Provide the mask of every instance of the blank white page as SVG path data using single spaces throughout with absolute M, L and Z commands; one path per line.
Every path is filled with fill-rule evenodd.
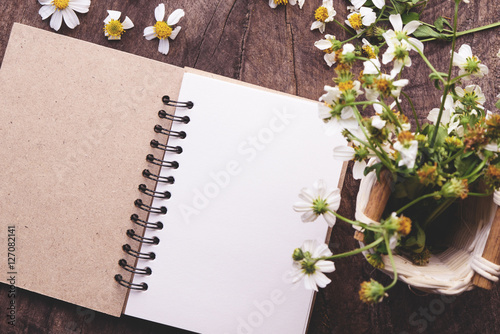
M 193 109 L 177 108 L 176 115 L 188 115 L 191 120 L 188 124 L 174 123 L 172 130 L 186 131 L 186 139 L 170 138 L 169 144 L 182 146 L 183 154 L 166 154 L 165 159 L 178 161 L 179 169 L 162 168 L 162 175 L 176 177 L 173 185 L 158 184 L 157 191 L 169 190 L 172 194 L 171 200 L 154 200 L 153 206 L 167 206 L 167 215 L 150 214 L 149 221 L 161 220 L 165 226 L 162 231 L 147 231 L 146 237 L 158 236 L 161 242 L 155 246 L 143 245 L 142 252 L 155 252 L 156 260 L 139 260 L 138 267 L 151 267 L 152 276 L 135 275 L 135 283 L 147 282 L 149 288 L 146 292 L 131 291 L 125 314 L 197 332 L 222 334 L 227 333 L 302 333 L 306 331 L 314 294 L 304 288 L 303 283 L 292 284 L 288 275 L 292 267 L 291 253 L 307 239 L 325 240 L 328 230 L 322 217 L 311 223 L 302 223 L 300 216 L 292 208 L 302 187 L 310 187 L 318 178 L 324 178 L 332 186 L 337 186 L 341 175 L 342 163 L 332 158 L 332 147 L 343 142 L 342 136 L 325 137 L 322 122 L 317 115 L 317 102 L 190 73 L 185 73 L 179 97 L 180 101 L 193 101 Z

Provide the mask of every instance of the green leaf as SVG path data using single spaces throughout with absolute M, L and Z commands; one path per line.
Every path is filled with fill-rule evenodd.
M 500 109 L 500 100 L 498 100 L 495 105 L 496 108 L 499 109 Z
M 416 37 L 421 39 L 432 38 L 446 40 L 449 38 L 445 35 L 437 32 L 428 26 L 422 25 L 417 28 L 417 30 L 412 34 Z
M 425 247 L 426 236 L 424 231 L 415 220 L 412 223 L 412 231 L 408 237 L 402 241 L 401 246 L 405 249 L 414 253 L 420 253 Z
M 418 21 L 420 16 L 419 13 L 414 12 L 410 12 L 402 15 L 402 21 L 405 25 L 409 22 L 416 20 Z
M 445 19 L 441 16 L 435 20 L 434 25 L 436 29 L 438 32 L 442 32 L 444 28 L 444 21 Z

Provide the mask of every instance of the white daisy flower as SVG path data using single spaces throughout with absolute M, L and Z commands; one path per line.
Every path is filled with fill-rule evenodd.
M 363 6 L 367 0 L 350 0 L 354 7 L 357 9 L 361 8 L 361 6 Z M 373 3 L 377 8 L 382 9 L 385 5 L 385 0 L 372 0 Z
M 121 15 L 121 11 L 108 10 L 108 15 L 104 21 L 105 26 L 104 27 L 104 35 L 110 40 L 120 40 L 123 33 L 125 29 L 130 29 L 134 27 L 133 23 L 127 15 L 122 23 L 119 19 Z
M 336 270 L 333 261 L 323 260 L 313 260 L 319 258 L 331 256 L 331 252 L 326 244 L 321 244 L 315 240 L 306 240 L 300 249 L 296 249 L 294 253 L 294 259 L 297 253 L 300 260 L 293 259 L 292 282 L 296 283 L 303 279 L 306 289 L 318 291 L 318 287 L 323 288 L 332 281 L 323 273 L 330 273 Z
M 451 117 L 455 112 L 453 98 L 449 95 L 448 94 L 445 100 L 444 107 L 441 118 L 440 123 L 446 126 L 450 123 Z M 439 108 L 433 108 L 429 113 L 427 119 L 434 124 L 436 124 L 439 113 Z M 441 97 L 441 102 L 443 98 L 444 97 Z
M 299 4 L 299 8 L 302 8 L 303 5 L 305 0 L 269 0 L 269 5 L 271 8 L 275 8 L 279 5 L 287 5 L 288 3 L 291 5 L 296 5 L 297 3 Z
M 418 140 L 411 140 L 403 143 L 396 141 L 393 146 L 395 150 L 399 152 L 401 158 L 397 166 L 407 166 L 408 169 L 412 169 L 414 166 L 418 151 Z
M 355 151 L 353 147 L 347 146 L 336 146 L 333 150 L 333 157 L 338 160 L 345 161 L 353 160 L 355 157 Z M 364 171 L 367 165 L 368 164 L 364 161 L 355 161 L 353 167 L 353 178 L 357 180 L 357 179 L 361 179 L 364 175 Z
M 328 66 L 331 67 L 336 61 L 336 55 L 334 51 L 333 50 L 333 42 L 336 41 L 336 37 L 332 35 L 326 34 L 324 39 L 315 42 L 314 45 L 317 48 L 325 52 L 324 59 Z
M 398 40 L 393 40 L 389 45 L 382 57 L 382 63 L 387 64 L 394 60 L 394 66 L 391 72 L 391 76 L 395 77 L 400 72 L 403 67 L 410 67 L 412 63 L 409 54 L 411 47 L 406 40 L 396 41 Z
M 74 29 L 80 22 L 75 12 L 84 13 L 88 13 L 91 2 L 90 0 L 37 0 L 42 6 L 39 11 L 39 15 L 45 20 L 52 15 L 50 22 L 50 27 L 56 31 L 60 29 L 63 20 L 70 29 Z
M 343 93 L 338 87 L 324 86 L 326 93 L 321 96 L 319 100 L 326 103 L 320 105 L 318 110 L 320 118 L 329 125 L 329 129 L 326 130 L 328 135 L 345 128 L 354 131 L 358 129 L 358 123 L 355 117 L 354 111 L 351 106 L 346 106 L 342 108 L 339 115 L 332 114 L 332 112 L 340 103 L 340 99 Z M 353 89 L 359 89 L 357 84 L 353 83 Z
M 400 94 L 403 87 L 409 83 L 408 79 L 393 80 L 393 76 L 384 73 L 373 79 L 373 84 L 371 88 L 365 88 L 367 100 L 372 101 L 377 101 L 378 97 L 382 96 L 385 98 L 389 97 L 398 98 Z
M 159 44 L 158 51 L 163 54 L 167 55 L 169 51 L 169 43 L 168 38 L 174 40 L 182 28 L 179 26 L 173 28 L 185 14 L 184 10 L 180 9 L 177 9 L 168 16 L 167 21 L 164 21 L 165 15 L 165 4 L 159 4 L 155 9 L 155 16 L 156 22 L 154 26 L 149 26 L 144 29 L 144 36 L 147 40 L 151 40 L 155 38 L 155 37 L 159 39 Z
M 400 42 L 403 40 L 408 40 L 410 48 L 416 51 L 418 49 L 422 52 L 424 51 L 424 47 L 422 42 L 415 38 L 407 37 L 414 32 L 421 24 L 421 23 L 415 20 L 408 23 L 403 27 L 403 23 L 400 14 L 395 15 L 393 14 L 389 16 L 389 20 L 394 30 L 387 30 L 383 35 L 386 41 L 389 46 L 396 42 Z
M 336 211 L 339 207 L 341 198 L 340 195 L 340 190 L 337 188 L 327 188 L 326 182 L 322 180 L 318 180 L 313 185 L 312 189 L 307 188 L 303 188 L 299 194 L 299 198 L 303 200 L 294 204 L 293 209 L 298 212 L 303 212 L 301 218 L 303 222 L 313 222 L 318 216 L 322 215 L 330 227 L 335 225 L 336 217 L 331 211 Z
M 316 21 L 311 24 L 311 30 L 318 29 L 323 34 L 327 23 L 333 21 L 336 14 L 336 12 L 333 6 L 333 0 L 323 0 L 322 6 L 316 9 L 315 13 L 315 17 Z
M 464 108 L 464 104 L 467 105 L 476 106 L 482 109 L 485 101 L 486 101 L 485 96 L 482 92 L 480 86 L 476 85 L 467 85 L 464 90 L 460 87 L 455 87 L 455 91 L 460 98 L 460 100 L 457 100 L 457 107 Z
M 372 8 L 365 7 L 361 7 L 358 11 L 352 13 L 347 16 L 347 20 L 344 21 L 347 25 L 355 30 L 357 34 L 361 33 L 364 29 L 368 27 L 376 21 L 376 15 Z
M 477 57 L 473 55 L 470 46 L 464 43 L 460 48 L 458 52 L 454 52 L 453 63 L 454 66 L 458 66 L 460 68 L 459 75 L 469 74 L 462 79 L 469 80 L 472 75 L 476 77 L 481 78 L 489 72 L 488 67 L 482 63 Z

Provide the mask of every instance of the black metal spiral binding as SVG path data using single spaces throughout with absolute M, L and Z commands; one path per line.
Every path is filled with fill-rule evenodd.
M 169 167 L 175 169 L 176 169 L 179 167 L 179 163 L 176 161 L 168 161 L 155 158 L 153 154 L 149 154 L 146 156 L 146 160 L 151 163 L 162 167 Z
M 178 146 L 171 146 L 162 144 L 157 141 L 157 140 L 154 139 L 150 141 L 150 145 L 151 147 L 160 149 L 166 152 L 170 152 L 179 154 L 183 152 L 183 151 L 182 147 Z
M 166 95 L 162 97 L 162 100 L 165 105 L 176 107 L 185 107 L 189 109 L 193 108 L 194 104 L 192 101 L 182 102 L 171 100 L 169 96 Z
M 155 236 L 152 238 L 143 237 L 135 233 L 136 232 L 132 229 L 128 229 L 126 233 L 128 237 L 134 240 L 138 241 L 142 243 L 155 245 L 159 244 L 160 240 L 159 238 Z
M 163 229 L 163 223 L 159 221 L 154 223 L 148 222 L 141 219 L 139 217 L 137 214 L 132 214 L 130 218 L 134 223 L 138 225 L 146 228 L 159 230 Z
M 122 249 L 128 254 L 139 259 L 153 260 L 156 258 L 156 254 L 153 252 L 143 253 L 133 250 L 129 244 L 126 244 L 122 246 Z
M 157 255 L 153 252 L 140 252 L 133 249 L 128 243 L 121 247 L 125 253 L 138 259 L 149 260 L 154 260 Z M 118 274 L 113 277 L 120 285 L 133 290 L 147 291 L 148 287 L 147 283 L 143 282 L 138 284 L 125 280 L 122 275 Z M 132 214 L 130 218 L 136 225 L 146 228 L 160 231 L 163 227 L 163 223 L 159 221 L 154 223 L 146 221 L 140 218 L 138 214 Z M 160 241 L 159 237 L 153 236 L 152 238 L 144 237 L 135 233 L 134 229 L 129 229 L 126 233 L 129 238 L 143 244 L 157 245 Z M 140 268 L 129 265 L 125 259 L 121 259 L 118 263 L 124 270 L 134 274 L 151 275 L 153 271 L 148 267 Z M 169 199 L 172 194 L 168 191 L 159 191 L 148 189 L 145 184 L 141 184 L 138 188 L 140 192 L 154 198 Z M 167 214 L 167 209 L 165 206 L 155 207 L 147 205 L 140 199 L 136 199 L 134 205 L 140 209 L 149 213 L 162 214 Z M 161 183 L 173 184 L 175 180 L 173 176 L 162 176 L 151 173 L 148 169 L 144 169 L 142 173 L 143 177 Z M 159 142 L 153 139 L 150 143 L 151 147 L 172 153 L 181 154 L 183 149 L 179 146 L 170 146 Z M 187 124 L 191 119 L 187 116 L 177 116 L 169 114 L 165 110 L 160 110 L 157 115 L 161 118 L 176 122 Z M 154 132 L 174 137 L 184 139 L 187 134 L 183 131 L 176 131 L 167 129 L 157 124 L 154 128 Z M 168 161 L 155 158 L 153 154 L 148 154 L 146 160 L 151 163 L 163 167 L 178 168 L 179 164 L 175 161 Z M 177 107 L 182 107 L 190 109 L 194 106 L 193 101 L 181 102 L 172 100 L 167 96 L 163 96 L 162 100 L 165 105 Z
M 172 176 L 170 176 L 166 177 L 153 174 L 147 169 L 144 169 L 142 173 L 143 177 L 150 179 L 157 182 L 173 184 L 175 182 L 175 178 Z
M 181 122 L 185 124 L 186 124 L 190 122 L 190 120 L 189 116 L 178 116 L 172 115 L 168 113 L 164 110 L 161 110 L 158 112 L 158 116 L 163 119 L 167 119 L 173 121 Z
M 134 205 L 140 209 L 144 211 L 151 212 L 149 213 L 165 214 L 167 213 L 167 209 L 165 206 L 157 207 L 159 208 L 155 207 L 149 206 L 143 203 L 141 199 L 137 199 L 134 201 Z
M 145 291 L 149 288 L 148 287 L 147 283 L 143 283 L 145 282 L 138 284 L 132 283 L 123 279 L 122 275 L 118 274 L 114 276 L 115 280 L 121 285 L 129 289 L 136 290 L 140 290 Z
M 159 133 L 167 135 L 171 137 L 177 137 L 181 139 L 187 138 L 186 137 L 186 133 L 183 131 L 176 131 L 170 130 L 166 128 L 163 128 L 161 125 L 157 124 L 156 126 L 155 124 L 154 131 L 157 133 Z
M 152 197 L 157 198 L 169 199 L 171 197 L 171 193 L 168 191 L 161 192 L 155 191 L 148 189 L 146 185 L 144 184 L 140 184 L 138 188 L 139 190 L 140 191 L 145 194 Z
M 151 275 L 152 271 L 149 267 L 141 268 L 134 267 L 129 265 L 125 259 L 121 259 L 118 263 L 125 270 L 135 274 L 150 275 Z

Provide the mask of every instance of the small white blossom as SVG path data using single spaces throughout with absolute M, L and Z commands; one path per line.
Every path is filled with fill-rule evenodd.
M 449 95 L 448 94 L 445 100 L 444 107 L 441 118 L 440 123 L 446 126 L 450 123 L 451 117 L 455 112 L 453 98 Z M 434 124 L 436 124 L 439 113 L 439 108 L 433 108 L 429 113 L 427 119 Z M 444 97 L 441 97 L 441 102 L 443 98 Z
M 395 15 L 393 14 L 389 16 L 389 20 L 394 30 L 387 30 L 383 35 L 386 41 L 389 46 L 394 43 L 400 42 L 403 40 L 408 40 L 410 48 L 416 51 L 419 50 L 422 52 L 424 51 L 424 47 L 422 42 L 415 38 L 407 37 L 414 32 L 421 24 L 421 23 L 415 20 L 408 23 L 403 27 L 403 23 L 400 14 Z
M 376 20 L 376 15 L 371 8 L 366 7 L 362 7 L 357 11 L 352 13 L 347 16 L 347 20 L 344 21 L 347 25 L 355 30 L 357 34 L 361 33 L 365 29 L 373 24 Z
M 482 92 L 480 86 L 476 85 L 467 85 L 464 90 L 460 87 L 456 87 L 455 90 L 456 94 L 463 100 L 467 100 L 470 103 L 474 103 L 478 107 L 482 109 L 485 101 L 486 101 L 485 96 Z M 464 107 L 463 103 L 459 100 L 457 100 L 457 107 Z
M 51 16 L 50 27 L 56 31 L 60 29 L 63 20 L 70 29 L 74 29 L 80 22 L 75 12 L 84 13 L 88 13 L 91 2 L 90 0 L 37 0 L 42 6 L 39 11 L 39 14 L 42 18 L 44 20 Z
M 269 5 L 271 8 L 275 8 L 279 5 L 285 5 L 288 3 L 291 5 L 295 5 L 297 4 L 297 0 L 269 0 Z M 299 6 L 299 8 L 302 8 L 303 5 L 305 0 L 298 0 Z
M 418 151 L 418 140 L 413 140 L 403 143 L 396 141 L 393 146 L 395 150 L 399 152 L 401 158 L 397 166 L 407 166 L 408 169 L 412 169 L 414 166 Z
M 315 11 L 315 15 L 316 21 L 312 23 L 311 28 L 309 29 L 313 30 L 318 29 L 322 33 L 324 33 L 327 22 L 333 22 L 336 12 L 333 6 L 333 0 L 323 0 L 322 6 L 321 6 Z
M 122 35 L 126 29 L 130 29 L 134 27 L 133 23 L 127 15 L 123 21 L 124 22 L 120 22 L 119 19 L 121 15 L 121 11 L 108 10 L 108 15 L 104 21 L 105 26 L 104 29 L 104 35 L 110 40 L 120 40 Z
M 314 46 L 321 50 L 325 52 L 324 59 L 327 64 L 327 65 L 331 67 L 336 61 L 336 55 L 334 51 L 333 53 L 332 46 L 333 48 L 333 43 L 336 39 L 334 35 L 326 34 L 324 39 L 314 42 Z
M 177 9 L 168 16 L 167 21 L 164 21 L 165 15 L 165 5 L 162 3 L 157 6 L 154 13 L 156 21 L 155 25 L 146 27 L 143 34 L 147 40 L 151 40 L 155 38 L 159 38 L 159 44 L 158 51 L 163 54 L 167 55 L 169 51 L 169 43 L 168 38 L 174 40 L 182 28 L 179 26 L 173 28 L 185 14 L 184 10 L 180 9 Z
M 330 273 L 336 270 L 333 261 L 323 260 L 312 260 L 315 259 L 331 256 L 332 254 L 327 245 L 318 243 L 316 240 L 306 240 L 300 249 L 301 254 L 305 254 L 305 258 L 299 261 L 295 260 L 293 263 L 293 267 L 291 275 L 293 283 L 296 283 L 303 279 L 304 283 L 306 289 L 318 291 L 318 287 L 323 288 L 332 281 L 323 273 Z
M 355 157 L 355 150 L 349 146 L 345 146 L 341 145 L 343 146 L 338 146 L 334 147 L 333 152 L 333 157 L 338 160 L 345 161 L 353 160 Z M 353 179 L 361 179 L 364 175 L 364 171 L 367 165 L 366 161 L 355 161 L 353 168 Z
M 458 66 L 460 68 L 459 75 L 464 75 L 469 74 L 462 79 L 466 80 L 470 79 L 470 76 L 474 76 L 478 78 L 481 78 L 489 73 L 488 67 L 480 62 L 478 58 L 472 54 L 472 51 L 469 45 L 463 44 L 460 48 L 458 52 L 454 52 L 453 63 L 454 66 Z
M 322 215 L 330 227 L 336 223 L 336 216 L 330 211 L 334 211 L 339 208 L 341 199 L 340 194 L 340 190 L 337 188 L 327 188 L 326 182 L 322 180 L 318 180 L 313 185 L 312 189 L 307 188 L 303 188 L 299 194 L 299 198 L 303 200 L 293 205 L 294 210 L 298 212 L 303 212 L 301 218 L 303 222 L 313 222 L 318 216 Z
M 379 60 L 375 58 L 376 59 L 372 59 L 365 61 L 364 61 L 363 65 L 364 67 L 363 74 L 379 75 L 381 73 L 380 70 L 381 65 Z

